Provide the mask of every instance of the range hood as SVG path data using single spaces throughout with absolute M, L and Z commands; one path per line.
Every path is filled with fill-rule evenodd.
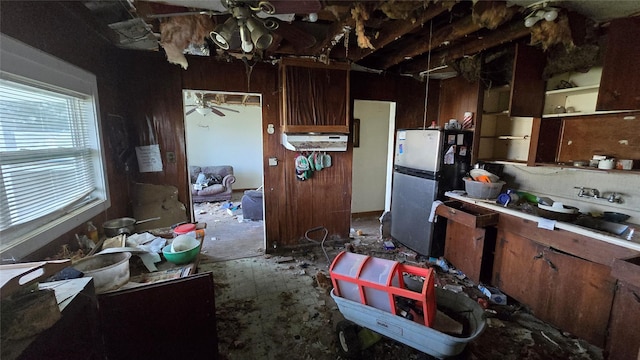
M 282 143 L 285 148 L 295 151 L 314 151 L 318 150 L 323 151 L 346 151 L 347 149 L 348 135 L 344 134 L 326 134 L 316 133 L 294 134 L 286 134 L 282 134 Z

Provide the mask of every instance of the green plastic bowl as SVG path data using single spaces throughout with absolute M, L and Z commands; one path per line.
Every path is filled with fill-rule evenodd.
M 176 252 L 172 252 L 170 244 L 165 246 L 162 250 L 164 256 L 166 260 L 177 265 L 191 262 L 195 257 L 199 254 L 201 245 L 199 242 L 195 247 L 187 250 Z

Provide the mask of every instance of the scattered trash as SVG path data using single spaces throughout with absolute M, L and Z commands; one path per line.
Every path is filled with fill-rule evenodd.
M 211 237 L 211 241 L 217 241 L 217 237 Z
M 484 310 L 488 309 L 489 305 L 488 301 L 485 299 L 481 297 L 480 296 L 477 300 L 477 301 Z
M 276 263 L 284 263 L 294 261 L 294 258 L 290 256 L 286 257 L 281 257 L 277 259 L 276 258 Z
M 491 302 L 497 304 L 502 305 L 506 305 L 507 303 L 507 297 L 496 288 L 492 287 L 487 287 L 479 283 L 478 288 L 484 295 L 488 297 Z
M 451 291 L 455 293 L 459 293 L 463 291 L 463 287 L 460 285 L 447 284 L 443 286 L 443 289 Z
M 443 271 L 448 272 L 450 267 L 449 266 L 445 259 L 441 258 L 428 257 L 427 263 L 434 265 L 439 266 Z
M 384 249 L 388 250 L 392 250 L 395 249 L 395 246 L 393 242 L 391 241 L 384 241 L 383 245 Z
M 550 342 L 559 347 L 560 347 L 560 345 L 549 337 L 541 330 L 540 332 L 544 338 L 548 340 Z

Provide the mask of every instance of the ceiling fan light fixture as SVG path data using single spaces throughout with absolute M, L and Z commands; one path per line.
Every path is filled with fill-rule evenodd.
M 251 39 L 256 48 L 263 50 L 269 47 L 273 41 L 273 37 L 267 30 L 263 24 L 255 19 L 249 18 L 246 23 L 247 28 L 250 34 Z
M 201 115 L 206 115 L 210 113 L 211 113 L 211 109 L 207 107 L 197 107 L 195 110 Z
M 241 47 L 243 51 L 243 52 L 248 53 L 252 51 L 253 51 L 254 46 L 251 40 L 251 35 L 246 25 L 247 24 L 241 23 L 243 24 L 239 24 L 240 30 Z
M 213 42 L 219 47 L 224 50 L 227 50 L 231 48 L 236 48 L 240 45 L 237 40 L 238 37 L 233 35 L 238 31 L 238 24 L 234 18 L 231 17 L 222 24 L 218 25 L 214 31 L 210 32 L 210 37 Z

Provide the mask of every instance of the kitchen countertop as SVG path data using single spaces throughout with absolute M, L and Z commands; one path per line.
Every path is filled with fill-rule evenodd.
M 555 221 L 554 227 L 560 229 L 596 239 L 633 250 L 640 251 L 640 243 L 623 239 L 615 236 L 609 236 L 604 233 L 569 223 L 559 221 Z M 469 197 L 465 194 L 450 191 L 445 193 L 446 197 L 472 204 L 498 212 L 522 218 L 530 221 L 537 222 L 541 220 L 548 220 L 541 217 L 511 208 L 502 206 L 493 201 L 473 198 Z M 640 226 L 636 226 L 636 232 L 640 230 Z M 640 237 L 639 233 L 636 238 Z

